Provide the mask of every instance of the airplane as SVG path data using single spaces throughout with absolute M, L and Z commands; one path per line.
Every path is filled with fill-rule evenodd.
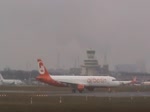
M 17 85 L 24 84 L 21 80 L 11 79 L 4 79 L 2 75 L 0 73 L 0 82 L 2 86 L 2 84 L 5 85 Z
M 134 85 L 137 81 L 136 77 L 135 76 L 132 80 L 126 81 L 119 81 L 121 85 Z
M 150 81 L 148 80 L 149 81 L 144 81 L 143 80 L 142 85 L 146 86 L 150 85 Z
M 86 89 L 90 91 L 92 91 L 96 88 L 107 88 L 116 87 L 122 85 L 123 83 L 128 84 L 126 83 L 121 81 L 117 81 L 116 78 L 115 78 L 111 76 L 79 76 L 81 75 L 77 76 L 60 76 L 60 75 L 58 76 L 49 74 L 41 59 L 37 59 L 38 65 L 39 74 L 36 78 L 38 81 L 46 83 L 53 86 L 62 87 L 70 87 L 72 88 L 72 92 L 75 93 L 77 89 L 81 94 L 85 88 Z M 132 83 L 132 81 L 127 82 L 130 83 Z

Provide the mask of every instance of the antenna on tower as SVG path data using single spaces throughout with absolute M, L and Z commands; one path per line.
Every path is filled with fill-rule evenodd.
M 103 69 L 103 73 L 106 74 L 109 72 L 109 66 L 107 60 L 108 48 L 107 46 L 106 49 L 104 51 L 104 58 Z
M 110 47 L 109 46 L 105 46 L 104 51 L 104 63 L 102 64 L 107 65 L 108 65 L 108 54 L 110 50 Z
M 61 68 L 60 67 L 60 53 L 58 53 L 57 56 L 57 69 Z
M 77 60 L 77 66 L 79 69 L 80 64 L 79 66 L 79 60 L 80 62 L 79 57 L 78 55 Z
M 107 59 L 107 51 L 105 51 L 104 54 L 104 65 L 107 65 L 108 64 Z
M 78 67 L 77 66 L 76 58 L 75 57 L 74 64 L 74 68 Z

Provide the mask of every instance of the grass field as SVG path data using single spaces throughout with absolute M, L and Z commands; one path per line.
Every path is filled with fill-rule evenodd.
M 109 97 L 83 96 L 37 96 L 32 93 L 8 93 L 6 94 L 0 94 L 0 112 L 134 112 L 150 112 L 150 97 L 121 97 L 123 98 L 117 97 Z M 59 88 L 47 87 L 49 86 L 43 87 L 32 87 L 34 86 L 28 87 L 29 86 L 21 87 L 16 87 L 6 86 L 8 87 L 1 86 L 0 89 L 3 90 L 22 90 L 29 91 L 27 90 L 42 91 L 47 91 L 60 90 Z M 125 87 L 124 89 L 120 88 L 115 89 L 115 91 L 137 91 L 137 87 Z M 150 89 L 149 87 L 138 87 L 138 89 L 145 91 L 149 91 Z M 66 88 L 63 89 L 61 88 L 62 91 L 70 91 L 70 89 Z M 102 91 L 102 89 L 99 89 L 95 91 Z

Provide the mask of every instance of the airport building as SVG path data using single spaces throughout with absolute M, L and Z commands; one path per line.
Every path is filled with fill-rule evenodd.
M 106 55 L 104 59 L 104 64 L 101 68 L 101 64 L 100 66 L 99 63 L 95 56 L 95 52 L 96 54 L 95 50 L 90 49 L 86 51 L 87 58 L 83 61 L 83 66 L 82 64 L 80 68 L 76 67 L 72 68 L 70 68 L 70 74 L 79 75 L 79 74 L 83 76 L 86 76 L 84 75 L 88 76 L 97 75 L 102 75 L 100 74 L 104 75 L 108 75 L 109 73 L 109 65 L 105 62 L 107 62 Z
M 81 66 L 81 75 L 89 75 L 87 76 L 95 75 L 99 75 L 100 73 L 100 64 L 99 66 L 98 61 L 95 57 L 95 50 L 90 49 L 88 50 L 87 50 L 86 54 L 87 52 L 87 59 L 84 60 L 84 64 L 82 65 Z

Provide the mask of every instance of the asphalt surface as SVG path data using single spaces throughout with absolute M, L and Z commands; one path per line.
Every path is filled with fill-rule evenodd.
M 150 97 L 150 92 L 93 92 L 95 91 L 91 92 L 76 93 L 72 93 L 68 91 L 26 91 L 10 90 L 2 90 L 0 91 L 0 95 L 1 95 L 9 93 L 9 94 L 13 93 L 28 94 L 32 94 L 34 96 L 89 96 L 104 97 L 139 97 L 141 96 L 146 97 Z

